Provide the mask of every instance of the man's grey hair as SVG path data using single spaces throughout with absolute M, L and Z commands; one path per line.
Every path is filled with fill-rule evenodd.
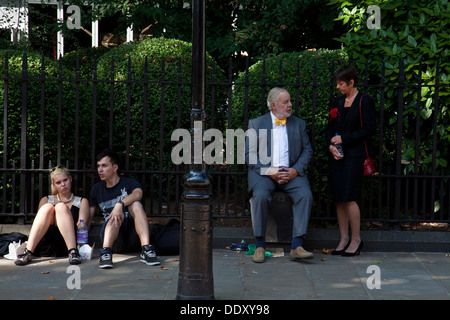
M 269 110 L 271 110 L 271 104 L 272 102 L 276 103 L 278 100 L 278 96 L 281 92 L 286 91 L 287 93 L 287 90 L 283 88 L 277 87 L 273 87 L 269 92 L 267 98 L 267 105 Z

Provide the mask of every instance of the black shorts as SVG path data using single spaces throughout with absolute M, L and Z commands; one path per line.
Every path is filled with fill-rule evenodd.
M 129 212 L 125 212 L 125 216 L 121 226 L 120 227 L 119 234 L 111 249 L 116 253 L 137 252 L 141 249 L 140 240 L 135 229 L 134 219 Z M 100 239 L 103 244 L 104 238 L 104 234 L 109 218 L 107 218 L 104 223 L 101 229 L 100 234 Z

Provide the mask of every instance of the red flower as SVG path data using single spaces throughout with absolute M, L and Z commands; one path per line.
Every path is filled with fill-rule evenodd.
M 331 118 L 333 118 L 333 119 L 337 117 L 339 114 L 338 110 L 337 108 L 333 108 L 332 110 L 331 108 L 329 115 L 330 113 Z

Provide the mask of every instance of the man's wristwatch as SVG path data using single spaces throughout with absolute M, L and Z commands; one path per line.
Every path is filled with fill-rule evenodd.
M 118 203 L 120 203 L 122 206 L 122 210 L 124 211 L 125 204 L 124 203 L 122 200 L 119 200 Z

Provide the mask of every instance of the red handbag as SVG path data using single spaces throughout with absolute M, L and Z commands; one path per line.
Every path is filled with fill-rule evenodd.
M 370 157 L 367 157 L 364 162 L 364 175 L 371 175 L 375 173 L 376 172 L 375 167 L 373 161 L 374 160 Z
M 366 142 L 364 139 L 364 143 L 367 157 L 364 162 L 364 175 L 371 175 L 375 173 L 376 171 L 374 163 L 372 158 L 369 156 Z M 363 95 L 362 95 L 360 99 L 359 107 L 360 115 L 361 127 L 363 127 L 362 118 L 361 107 L 361 103 Z

